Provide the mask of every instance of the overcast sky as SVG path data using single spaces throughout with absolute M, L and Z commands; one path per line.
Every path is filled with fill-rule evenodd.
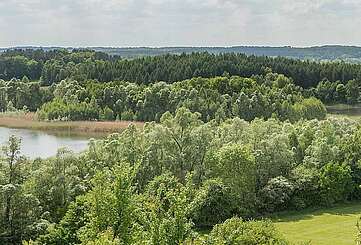
M 361 0 L 0 0 L 0 47 L 4 47 L 24 45 L 49 46 L 203 46 L 260 45 L 275 46 L 291 45 L 296 46 L 307 46 L 328 44 L 361 45 Z

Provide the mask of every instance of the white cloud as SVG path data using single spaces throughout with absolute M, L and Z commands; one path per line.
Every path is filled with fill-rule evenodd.
M 56 0 L 0 0 L 0 46 L 31 45 L 93 46 L 101 45 L 112 46 L 150 46 L 203 45 L 306 45 L 337 43 L 361 45 L 361 35 L 358 31 L 358 27 L 361 23 L 360 17 L 361 5 L 358 0 Z

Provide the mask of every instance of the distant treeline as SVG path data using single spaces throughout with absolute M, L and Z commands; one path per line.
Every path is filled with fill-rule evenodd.
M 130 58 L 149 56 L 156 56 L 168 54 L 180 54 L 185 53 L 190 54 L 196 52 L 206 52 L 214 54 L 229 53 L 242 53 L 247 55 L 281 57 L 285 57 L 306 60 L 329 60 L 327 61 L 336 60 L 340 60 L 354 62 L 361 62 L 361 47 L 351 46 L 328 45 L 326 46 L 318 46 L 301 48 L 288 46 L 280 47 L 256 46 L 243 46 L 221 47 L 167 47 L 153 48 L 147 47 L 125 48 L 118 48 L 96 47 L 92 48 L 94 50 L 107 53 L 111 55 L 118 55 L 123 57 Z
M 52 50 L 47 52 L 42 50 L 13 50 L 5 52 L 0 55 L 0 79 L 9 80 L 13 78 L 21 78 L 26 76 L 31 80 L 41 79 L 43 85 L 51 85 L 67 78 L 71 78 L 78 81 L 93 80 L 104 82 L 123 80 L 141 84 L 147 84 L 159 81 L 170 83 L 196 77 L 203 77 L 208 78 L 227 74 L 245 77 L 249 77 L 253 75 L 263 75 L 271 71 L 285 75 L 293 79 L 295 84 L 304 88 L 316 87 L 321 80 L 344 83 L 352 79 L 361 80 L 361 65 L 338 62 L 332 62 L 322 63 L 282 58 L 259 57 L 233 53 L 222 54 L 198 53 L 149 57 L 130 60 L 108 55 L 104 53 L 87 50 L 76 50 L 71 52 L 66 50 Z
M 305 47 L 303 48 L 287 46 L 280 47 L 258 46 L 243 46 L 221 47 L 161 47 L 157 48 L 147 47 L 91 47 L 92 50 L 105 53 L 114 56 L 120 56 L 126 58 L 136 58 L 148 56 L 157 56 L 169 54 L 180 54 L 184 53 L 189 54 L 196 52 L 206 52 L 214 54 L 227 53 L 242 53 L 247 55 L 279 57 L 277 56 L 307 60 L 315 60 L 322 61 L 340 60 L 354 62 L 361 62 L 361 47 L 353 46 L 327 45 L 323 46 Z M 17 48 L 0 48 L 0 52 L 3 52 L 7 50 L 20 49 L 30 49 L 37 50 L 42 49 L 48 51 L 52 51 L 63 48 L 57 47 L 19 47 Z M 64 49 L 70 51 L 74 48 L 69 47 Z

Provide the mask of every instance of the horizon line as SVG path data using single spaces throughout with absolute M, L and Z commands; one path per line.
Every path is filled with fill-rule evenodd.
M 311 48 L 334 47 L 346 47 L 361 48 L 361 46 L 355 45 L 331 44 L 322 44 L 324 45 L 304 46 L 280 45 L 279 46 L 275 45 L 276 46 L 268 45 L 242 45 L 220 46 L 197 46 L 199 45 L 191 46 L 186 45 L 172 46 L 101 46 L 97 45 L 91 46 L 80 46 L 74 45 L 76 46 L 60 45 L 18 45 L 14 46 L 0 47 L 0 49 L 18 49 L 29 48 L 27 49 L 36 48 L 49 48 L 78 49 L 105 48 L 112 49 L 133 49 L 146 48 L 151 49 L 174 48 L 235 48 L 239 47 L 246 48 L 295 48 L 304 49 Z

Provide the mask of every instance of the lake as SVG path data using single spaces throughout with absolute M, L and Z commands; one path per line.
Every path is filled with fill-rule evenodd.
M 356 105 L 350 105 L 340 104 L 336 104 L 338 105 L 326 106 L 328 113 L 333 114 L 338 114 L 352 116 L 360 116 L 361 114 L 361 106 L 360 104 Z
M 86 150 L 88 146 L 89 138 L 91 137 L 82 137 L 66 134 L 68 135 L 61 135 L 48 133 L 46 132 L 29 130 L 25 129 L 16 129 L 10 128 L 0 127 L 0 144 L 3 145 L 8 141 L 9 136 L 14 135 L 17 137 L 21 138 L 21 154 L 26 156 L 30 158 L 34 158 L 38 157 L 45 158 L 50 157 L 56 155 L 58 149 L 64 147 L 71 150 L 75 152 L 80 152 Z

